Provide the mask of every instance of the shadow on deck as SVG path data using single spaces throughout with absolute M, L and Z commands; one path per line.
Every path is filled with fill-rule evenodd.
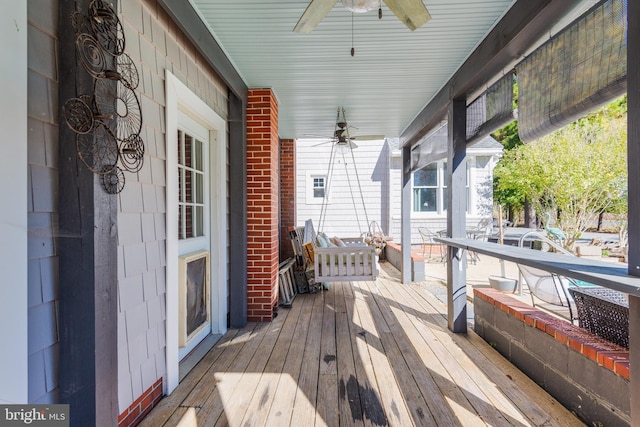
M 192 426 L 238 425 L 323 425 L 426 426 L 443 425 L 566 426 L 583 424 L 470 330 L 467 334 L 453 335 L 446 327 L 446 307 L 428 291 L 425 283 L 401 285 L 396 269 L 382 262 L 380 277 L 374 282 L 335 282 L 327 292 L 297 295 L 291 309 L 282 309 L 272 323 L 252 323 L 241 329 L 230 330 L 186 377 L 172 394 L 162 399 L 140 425 L 146 426 L 177 425 L 182 422 Z

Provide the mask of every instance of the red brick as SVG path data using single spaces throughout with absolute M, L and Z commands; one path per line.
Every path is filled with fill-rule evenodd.
M 554 336 L 554 338 L 558 341 L 563 344 L 568 345 L 569 339 L 567 335 L 562 332 L 558 330 L 556 330 Z
M 598 353 L 597 360 L 599 364 L 604 366 L 613 371 L 615 371 L 615 362 L 629 362 L 629 351 L 604 351 Z
M 139 406 L 136 406 L 136 409 L 132 411 L 131 410 L 123 420 L 118 422 L 118 426 L 121 427 L 125 427 L 132 426 L 136 425 L 138 420 L 141 413 L 139 409 Z
M 597 349 L 593 346 L 588 343 L 583 343 L 581 353 L 585 356 L 594 361 L 597 361 Z
M 248 90 L 249 97 L 257 97 L 268 96 L 272 96 L 272 90 L 267 88 L 254 88 Z
M 126 418 L 129 414 L 129 408 L 119 415 L 117 421 L 120 426 L 121 421 Z
M 627 379 L 630 379 L 629 361 L 616 361 L 614 365 L 614 372 L 623 377 Z
M 576 351 L 581 353 L 582 351 L 582 342 L 579 340 L 573 337 L 569 337 L 569 347 Z

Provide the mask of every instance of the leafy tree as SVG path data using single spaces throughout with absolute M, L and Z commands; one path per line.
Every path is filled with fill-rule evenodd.
M 526 198 L 530 198 L 537 213 L 550 212 L 567 236 L 565 246 L 571 248 L 590 223 L 602 212 L 613 212 L 626 215 L 626 195 L 627 181 L 626 158 L 626 96 L 611 103 L 604 108 L 536 141 L 507 150 L 494 171 L 494 187 L 496 200 L 508 206 L 523 206 Z
M 509 150 L 514 148 L 523 144 L 519 136 L 518 125 L 517 119 L 504 126 L 491 135 L 502 144 L 505 150 Z

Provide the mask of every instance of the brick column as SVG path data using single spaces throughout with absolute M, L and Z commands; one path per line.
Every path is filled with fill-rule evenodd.
M 283 261 L 288 258 L 294 256 L 293 250 L 288 233 L 288 228 L 296 225 L 296 179 L 295 156 L 295 140 L 291 139 L 282 139 L 280 142 L 280 260 Z
M 249 89 L 247 116 L 247 170 L 248 252 L 247 256 L 248 266 L 248 284 L 247 297 L 248 301 L 247 320 L 252 321 L 270 321 L 273 317 L 273 310 L 278 298 L 277 285 L 279 257 L 278 245 L 279 231 L 278 210 L 279 188 L 279 173 L 278 108 L 275 96 L 270 89 Z

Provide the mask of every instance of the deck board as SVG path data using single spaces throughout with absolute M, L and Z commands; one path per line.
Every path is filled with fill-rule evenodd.
M 257 390 L 258 384 L 267 364 L 269 358 L 274 348 L 283 324 L 287 317 L 287 312 L 282 313 L 272 321 L 266 329 L 262 339 L 253 356 L 243 372 L 232 372 L 222 373 L 217 376 L 221 382 L 217 386 L 218 391 L 226 402 L 234 402 L 234 404 L 229 406 L 225 403 L 223 412 L 214 425 L 241 425 L 241 421 L 245 415 L 252 399 Z M 232 380 L 228 382 L 237 385 L 230 388 L 230 384 L 226 384 L 227 379 Z M 207 413 L 201 416 L 207 416 Z
M 453 341 L 451 335 L 442 328 L 437 328 L 432 325 L 442 316 L 438 314 L 429 315 L 429 323 L 414 317 L 416 324 L 408 324 L 403 329 L 410 329 L 413 325 L 424 340 L 425 344 L 429 345 L 436 359 L 448 363 L 441 363 L 443 369 L 440 374 L 444 377 L 440 381 L 448 381 L 457 385 L 474 410 L 478 415 L 477 423 L 484 422 L 493 426 L 508 426 L 521 425 L 525 418 L 516 412 L 513 417 L 509 414 L 510 402 L 499 393 L 496 397 L 491 393 L 493 384 L 482 382 L 484 376 L 478 374 L 476 365 Z M 407 312 L 415 314 L 415 308 L 409 308 L 409 304 L 416 302 L 402 297 L 406 295 L 405 288 L 397 291 L 399 301 L 403 302 L 403 311 L 398 308 L 392 308 L 398 318 L 405 318 L 408 323 L 412 323 L 410 319 L 406 317 Z M 496 411 L 488 411 L 487 405 L 495 407 Z M 423 326 L 432 326 L 427 329 Z M 464 400 L 460 397 L 459 402 Z M 432 307 L 422 307 L 428 309 Z
M 310 321 L 307 338 L 304 347 L 303 360 L 299 379 L 297 385 L 295 400 L 291 403 L 293 407 L 292 416 L 292 420 L 296 420 L 300 425 L 311 426 L 315 424 L 316 414 L 316 405 L 318 392 L 321 340 L 324 311 L 324 299 L 317 296 L 311 300 L 313 300 L 312 310 L 310 314 Z M 300 297 L 306 296 L 309 300 L 308 296 L 300 295 Z
M 201 383 L 208 385 L 205 387 L 201 386 L 208 394 L 207 398 L 200 404 L 200 408 L 198 420 L 199 425 L 214 425 L 224 412 L 224 402 L 220 393 L 216 389 L 223 380 L 225 382 L 224 387 L 232 387 L 239 382 L 241 377 L 238 375 L 233 376 L 229 375 L 224 375 L 225 371 L 219 371 L 216 376 L 215 383 L 207 382 Z M 239 336 L 236 340 L 237 344 L 242 346 L 242 351 L 238 353 L 227 373 L 240 372 L 244 372 L 255 353 L 262 340 L 269 325 L 265 323 L 261 323 L 247 335 Z
M 260 426 L 314 425 L 319 426 L 421 426 L 442 425 L 577 426 L 583 424 L 551 397 L 501 356 L 471 330 L 466 334 L 453 334 L 448 331 L 444 305 L 422 284 L 401 285 L 395 270 L 383 264 L 382 273 L 376 281 L 333 282 L 329 290 L 297 296 L 291 308 L 281 310 L 272 323 L 251 324 L 240 330 L 230 330 L 185 378 L 171 395 L 164 397 L 143 422 L 143 426 L 172 426 L 189 422 L 199 425 Z
M 422 339 L 413 325 L 409 325 L 405 318 L 399 317 L 401 332 L 406 334 L 406 339 L 400 339 L 394 336 L 395 346 L 385 346 L 385 350 L 394 361 L 394 367 L 405 366 L 410 370 L 413 382 L 399 370 L 398 377 L 406 380 L 407 385 L 403 384 L 403 391 L 408 387 L 415 384 L 420 394 L 421 399 L 417 401 L 408 400 L 413 413 L 417 414 L 416 423 L 424 421 L 424 425 L 436 425 L 429 422 L 430 418 L 437 420 L 442 425 L 454 426 L 461 425 L 454 413 L 458 408 L 451 408 L 447 402 L 436 381 L 430 367 L 434 358 L 433 353 L 428 351 L 426 347 L 419 344 L 414 344 L 413 339 L 418 342 Z M 392 354 L 390 349 L 396 347 L 402 359 Z M 394 297 L 401 294 L 395 288 Z M 449 384 L 445 384 L 442 388 L 446 389 Z M 451 389 L 448 393 L 453 396 Z M 405 362 L 404 366 L 401 361 Z M 453 391 L 458 392 L 455 388 Z
M 354 356 L 354 361 L 357 381 L 360 389 L 361 406 L 363 414 L 363 422 L 365 426 L 372 426 L 379 425 L 381 420 L 385 420 L 384 411 L 380 403 L 380 385 L 377 381 L 376 374 L 371 357 L 371 352 L 376 350 L 367 341 L 367 331 L 371 331 L 374 327 L 370 316 L 365 312 L 366 304 L 361 294 L 354 294 L 351 284 L 344 284 L 348 315 L 351 320 L 351 346 Z
M 306 315 L 311 311 L 313 302 L 310 298 L 306 298 L 297 303 L 295 308 L 299 308 L 301 313 L 305 313 L 305 315 L 298 318 L 297 323 L 285 361 L 283 369 L 283 375 L 279 379 L 277 386 L 274 393 L 274 399 L 266 419 L 266 425 L 275 427 L 290 424 L 293 411 L 293 406 L 290 402 L 294 402 L 297 390 L 295 384 L 299 382 L 303 361 L 304 348 L 309 330 L 311 316 Z
M 320 345 L 320 364 L 316 407 L 317 413 L 315 421 L 315 426 L 334 425 L 339 425 L 338 398 L 338 381 L 337 370 L 336 327 L 335 290 L 321 294 L 325 298 Z
M 301 305 L 299 304 L 288 311 L 287 316 L 278 335 L 275 345 L 264 369 L 265 374 L 261 376 L 258 383 L 253 397 L 248 406 L 244 417 L 241 423 L 243 425 L 262 425 L 266 419 L 274 400 L 278 398 L 276 395 L 276 390 L 282 375 L 273 376 L 268 373 L 283 373 L 289 349 L 293 344 L 293 338 L 299 322 L 299 317 L 301 310 Z
M 424 390 L 428 393 L 424 399 L 435 403 L 439 392 L 446 402 L 445 406 L 452 415 L 439 414 L 446 417 L 446 422 L 450 422 L 451 417 L 459 420 L 464 419 L 465 425 L 476 426 L 482 426 L 486 424 L 478 419 L 472 406 L 461 389 L 450 377 L 445 365 L 452 362 L 449 358 L 439 359 L 430 344 L 433 340 L 439 348 L 441 345 L 432 334 L 430 328 L 417 328 L 398 311 L 394 314 L 391 305 L 387 303 L 393 300 L 397 306 L 396 298 L 404 290 L 401 286 L 394 290 L 393 298 L 385 299 L 380 286 L 372 295 L 373 299 L 378 305 L 382 311 L 387 313 L 387 317 L 396 316 L 397 321 L 396 325 L 391 325 L 390 336 L 405 349 L 402 355 L 413 363 L 418 359 L 416 371 L 424 370 L 420 385 L 435 386 L 433 390 Z M 431 404 L 432 410 L 439 410 L 435 405 Z M 415 316 L 427 314 L 419 314 L 413 310 Z
M 584 426 L 576 417 L 566 417 L 567 410 L 560 405 L 553 397 L 540 389 L 538 385 L 487 344 L 483 339 L 474 333 L 465 335 L 451 334 L 452 340 L 463 350 L 482 372 L 485 379 L 490 379 L 503 395 L 511 399 L 519 410 L 530 419 L 533 425 L 558 426 Z M 420 298 L 441 309 L 445 309 L 444 303 L 440 302 L 431 294 L 427 292 L 419 293 Z M 446 328 L 448 322 L 442 316 L 438 321 L 441 327 Z

